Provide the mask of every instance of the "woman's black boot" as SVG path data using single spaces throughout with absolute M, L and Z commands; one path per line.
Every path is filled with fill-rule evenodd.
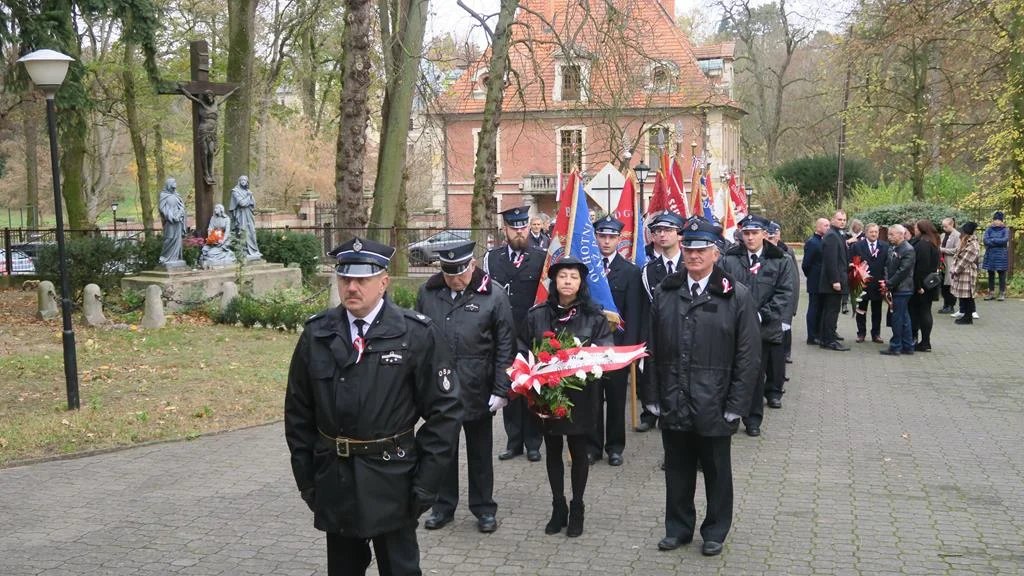
M 551 518 L 545 527 L 545 534 L 556 534 L 560 532 L 562 528 L 567 525 L 567 519 L 569 511 L 565 498 L 553 498 L 553 509 Z
M 569 537 L 578 537 L 583 533 L 584 519 L 584 503 L 573 500 L 570 505 L 568 522 L 567 535 Z

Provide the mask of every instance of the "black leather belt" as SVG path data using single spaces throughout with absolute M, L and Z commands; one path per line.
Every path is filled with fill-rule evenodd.
M 401 446 L 402 441 L 414 436 L 414 427 L 393 436 L 372 440 L 360 440 L 344 437 L 337 437 L 329 435 L 318 429 L 321 435 L 335 443 L 338 458 L 346 458 L 357 455 L 369 455 L 382 454 L 384 460 L 390 460 L 392 451 L 400 458 L 405 456 L 405 452 Z

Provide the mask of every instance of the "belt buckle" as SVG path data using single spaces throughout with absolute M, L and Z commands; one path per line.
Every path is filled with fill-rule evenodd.
M 336 442 L 336 452 L 339 458 L 346 458 L 350 457 L 350 446 L 348 438 L 335 438 Z

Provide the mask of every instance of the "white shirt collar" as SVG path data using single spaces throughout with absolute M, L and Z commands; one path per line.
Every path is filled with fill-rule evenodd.
M 661 256 L 663 263 L 667 269 L 667 264 L 670 260 L 673 265 L 673 271 L 677 271 L 679 268 L 679 263 L 681 259 L 682 250 L 678 250 L 674 258 L 669 258 L 666 254 L 662 253 Z
M 524 254 L 526 250 L 518 251 L 514 250 L 511 246 L 512 245 L 507 245 L 508 252 L 510 259 L 515 255 L 518 253 L 519 254 Z
M 698 284 L 700 291 L 702 294 L 705 290 L 709 281 L 711 274 L 709 274 L 702 279 L 698 281 L 687 275 L 687 285 L 691 293 L 693 284 Z
M 369 329 L 373 324 L 382 309 L 384 301 L 383 296 L 375 307 L 364 317 L 361 319 L 366 322 L 366 326 L 364 329 L 364 336 Z M 351 336 L 353 340 L 358 335 L 358 331 L 354 321 L 360 318 L 358 318 L 346 310 L 347 317 L 349 322 Z
M 756 254 L 756 255 L 760 261 L 761 258 L 764 250 L 763 246 L 762 249 L 756 252 L 757 253 L 748 251 L 748 260 L 749 260 L 751 256 Z
M 619 255 L 617 251 L 613 251 L 612 255 L 606 256 L 602 255 L 602 259 L 607 259 L 610 267 L 614 261 L 618 255 Z

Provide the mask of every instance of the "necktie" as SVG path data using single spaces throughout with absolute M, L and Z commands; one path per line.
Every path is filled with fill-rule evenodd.
M 699 284 L 698 283 L 694 283 L 692 284 L 691 285 L 691 294 L 693 299 L 696 299 L 700 294 L 701 293 Z
M 877 255 L 877 251 L 875 243 L 872 242 L 869 247 L 870 253 L 872 257 L 876 257 Z
M 460 296 L 462 295 L 462 291 L 452 291 L 451 294 L 453 300 L 455 300 Z
M 357 330 L 357 339 L 363 339 L 365 334 L 364 329 L 367 321 L 360 319 L 353 320 Z
M 672 260 L 666 260 L 666 264 L 667 272 L 668 274 L 672 274 L 674 272 L 673 267 L 674 269 L 674 265 Z
M 510 256 L 512 262 L 515 267 L 519 268 L 523 260 L 524 255 L 521 252 L 513 251 Z
M 757 254 L 750 254 L 750 261 L 751 263 L 750 268 L 750 272 L 757 275 L 761 267 L 759 262 L 759 258 Z
M 607 273 L 609 270 L 610 265 L 609 264 L 609 260 L 606 256 L 603 260 L 604 271 Z
M 356 363 L 358 364 L 361 361 L 365 347 L 364 332 L 364 326 L 367 324 L 365 320 L 359 319 L 353 320 L 357 330 L 357 336 L 352 343 L 357 353 Z
M 750 262 L 751 268 L 752 268 L 757 265 L 759 259 L 757 254 L 751 254 L 750 257 Z

